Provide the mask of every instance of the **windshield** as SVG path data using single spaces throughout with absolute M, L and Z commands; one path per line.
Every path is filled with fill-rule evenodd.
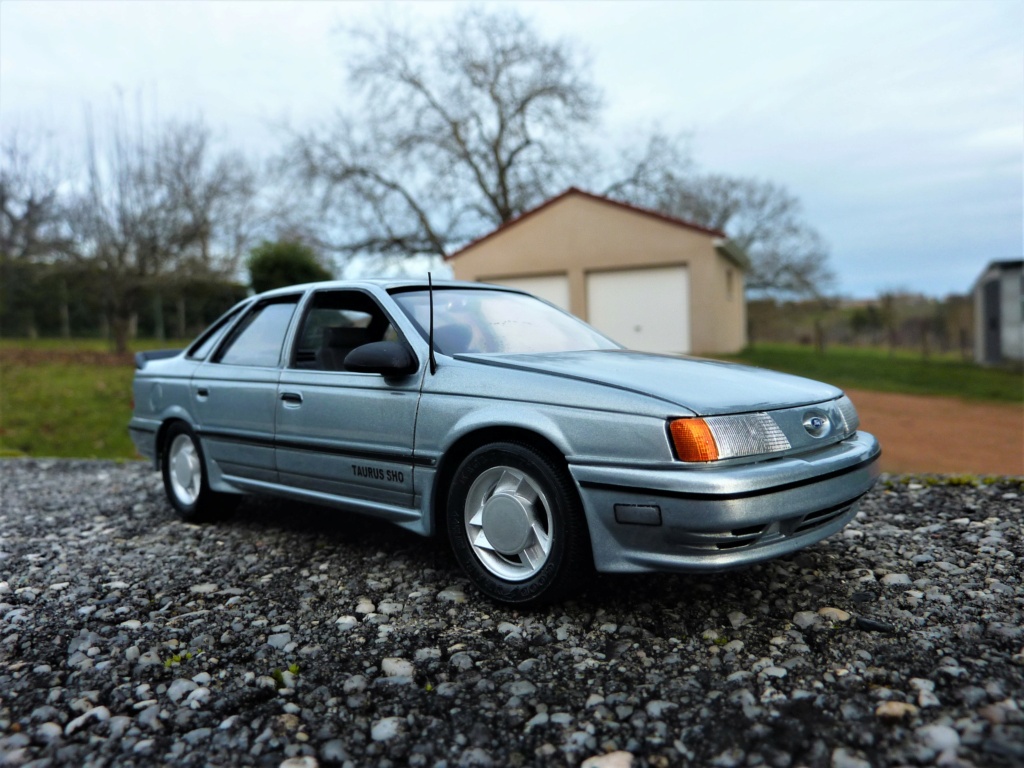
M 617 344 L 576 318 L 532 296 L 510 292 L 459 288 L 461 289 L 434 289 L 434 346 L 437 351 L 450 355 L 465 353 L 535 353 L 620 348 Z M 395 293 L 393 298 L 426 339 L 429 325 L 429 296 L 426 290 Z

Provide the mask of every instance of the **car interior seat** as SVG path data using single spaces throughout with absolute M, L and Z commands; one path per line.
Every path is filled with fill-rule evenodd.
M 336 371 L 344 371 L 344 360 L 348 353 L 357 347 L 369 342 L 369 334 L 367 328 L 353 327 L 328 327 L 324 328 L 319 357 L 320 366 L 323 370 Z

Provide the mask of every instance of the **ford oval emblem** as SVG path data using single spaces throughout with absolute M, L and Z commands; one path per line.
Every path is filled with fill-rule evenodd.
M 819 412 L 808 412 L 803 419 L 803 425 L 808 434 L 814 438 L 821 438 L 826 436 L 831 430 L 831 424 L 827 416 Z

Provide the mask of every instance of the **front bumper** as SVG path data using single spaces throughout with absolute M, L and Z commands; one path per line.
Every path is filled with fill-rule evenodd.
M 753 464 L 713 468 L 641 469 L 572 464 L 570 470 L 580 491 L 589 526 L 596 569 L 603 572 L 716 571 L 769 560 L 806 547 L 839 531 L 855 516 L 860 498 L 872 488 L 879 474 L 880 448 L 875 437 L 860 431 L 849 439 L 812 453 Z

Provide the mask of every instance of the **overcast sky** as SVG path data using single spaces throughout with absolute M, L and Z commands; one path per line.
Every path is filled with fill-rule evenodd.
M 802 198 L 809 221 L 826 237 L 842 294 L 863 298 L 888 289 L 910 289 L 937 295 L 967 290 L 989 260 L 1022 258 L 1024 237 L 1024 1 L 964 2 L 575 2 L 513 2 L 546 35 L 571 38 L 589 55 L 594 81 L 604 91 L 606 132 L 619 143 L 644 125 L 690 133 L 694 158 L 701 169 L 765 178 L 782 184 Z M 220 135 L 255 154 L 270 152 L 281 144 L 280 121 L 299 126 L 325 119 L 344 98 L 343 55 L 336 25 L 382 12 L 382 3 L 276 2 L 121 2 L 0 0 L 0 130 L 46 128 L 67 137 L 69 147 L 80 135 L 85 105 L 103 109 L 121 92 L 142 97 L 163 118 L 202 114 Z M 391 4 L 390 12 L 428 23 L 452 13 L 453 2 Z

